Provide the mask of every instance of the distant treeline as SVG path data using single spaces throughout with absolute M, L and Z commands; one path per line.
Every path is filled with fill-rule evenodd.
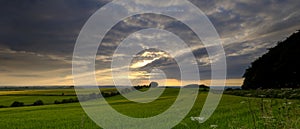
M 0 90 L 9 90 L 14 91 L 23 90 L 38 89 L 71 89 L 75 87 L 73 86 L 0 86 Z
M 81 101 L 87 101 L 103 97 L 105 97 L 103 98 L 115 96 L 121 94 L 117 91 L 107 91 L 105 92 L 101 92 L 101 95 L 100 93 L 96 94 L 97 93 L 92 93 L 88 95 L 81 96 Z M 6 106 L 0 105 L 0 108 L 14 107 L 31 106 L 35 106 L 44 105 L 44 102 L 42 100 L 38 100 L 33 103 L 28 105 L 26 105 L 22 102 L 18 101 L 14 101 L 10 106 Z M 74 103 L 79 102 L 78 98 L 76 97 L 77 98 L 62 99 L 61 101 L 57 100 L 54 101 L 53 104 L 59 104 Z M 125 89 L 127 90 L 122 91 L 122 92 L 126 93 L 124 92 L 129 92 L 129 89 Z

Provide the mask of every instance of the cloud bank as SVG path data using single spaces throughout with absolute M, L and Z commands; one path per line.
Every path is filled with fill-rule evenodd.
M 24 0 L 20 1 L 10 0 L 4 0 L 0 2 L 0 62 L 0 85 L 72 85 L 71 67 L 72 65 L 72 54 L 76 39 L 82 27 L 88 18 L 98 9 L 110 1 L 106 0 Z M 189 0 L 198 7 L 206 14 L 213 24 L 221 37 L 227 58 L 228 72 L 228 79 L 236 80 L 237 86 L 240 82 L 245 69 L 249 66 L 251 62 L 264 53 L 270 48 L 276 45 L 277 41 L 282 40 L 289 35 L 300 28 L 300 11 L 298 8 L 300 4 L 299 0 L 267 0 L 263 1 L 233 0 L 228 1 L 210 0 Z M 206 80 L 210 80 L 210 59 L 208 58 L 206 50 L 202 43 L 190 29 L 179 21 L 166 16 L 151 14 L 143 14 L 130 17 L 120 22 L 108 32 L 99 48 L 98 55 L 96 59 L 96 66 L 99 83 L 103 85 L 107 85 L 114 84 L 109 81 L 111 57 L 118 44 L 124 39 L 132 33 L 142 29 L 151 28 L 165 29 L 177 35 L 189 45 L 194 54 L 197 59 L 201 79 Z M 173 80 L 179 79 L 176 63 L 170 56 L 162 56 L 168 53 L 160 54 L 153 54 L 154 49 L 148 48 L 139 54 L 137 59 L 132 61 L 132 70 L 143 79 L 147 78 L 147 72 L 154 66 L 162 69 L 168 76 L 168 79 Z M 186 53 L 182 52 L 178 52 L 178 57 L 184 58 Z M 137 64 L 147 59 L 148 62 Z M 140 41 L 136 41 L 136 45 L 140 45 Z M 150 34 L 148 38 L 154 38 Z M 231 82 L 231 85 L 236 85 Z

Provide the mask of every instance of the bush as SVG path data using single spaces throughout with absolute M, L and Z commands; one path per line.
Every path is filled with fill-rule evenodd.
M 121 94 L 117 91 L 112 91 L 112 95 L 115 96 Z
M 22 102 L 14 101 L 11 105 L 10 107 L 19 107 L 24 106 L 24 103 Z
M 70 98 L 69 100 L 72 102 L 78 102 L 80 101 L 76 98 Z
M 63 99 L 61 103 L 70 103 L 69 99 Z
M 56 101 L 55 99 L 54 104 L 61 104 L 61 102 L 57 100 Z
M 33 106 L 44 105 L 43 101 L 42 100 L 38 100 L 34 102 L 33 105 Z
M 70 103 L 79 102 L 79 101 L 76 97 L 76 99 L 71 98 L 69 99 L 63 99 L 61 103 Z
M 103 97 L 111 97 L 111 92 L 103 92 L 101 93 Z
M 58 104 L 71 103 L 78 102 L 80 101 L 76 98 L 71 98 L 69 99 L 64 99 L 61 101 L 56 100 L 55 99 L 54 104 Z

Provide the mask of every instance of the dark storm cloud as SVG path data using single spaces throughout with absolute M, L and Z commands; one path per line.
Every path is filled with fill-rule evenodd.
M 23 0 L 19 1 L 15 0 L 1 0 L 0 5 L 0 71 L 3 73 L 15 72 L 11 75 L 18 77 L 25 75 L 33 77 L 41 72 L 50 71 L 61 70 L 56 74 L 63 77 L 71 74 L 71 63 L 73 48 L 80 30 L 86 21 L 94 12 L 105 4 L 110 0 Z M 300 2 L 297 0 L 275 0 L 253 1 L 242 0 L 240 1 L 232 0 L 228 1 L 212 0 L 189 0 L 194 4 L 200 8 L 208 17 L 216 28 L 220 35 L 227 56 L 228 78 L 240 78 L 252 61 L 266 52 L 268 48 L 275 46 L 277 42 L 283 39 L 295 31 L 300 29 Z M 151 14 L 144 14 L 128 18 L 115 26 L 112 30 L 108 32 L 99 49 L 96 64 L 98 70 L 109 68 L 111 57 L 118 44 L 124 39 L 132 33 L 142 29 L 151 28 L 155 28 L 164 29 L 177 35 L 191 47 L 193 53 L 198 61 L 201 78 L 209 79 L 210 75 L 210 67 L 207 55 L 206 48 L 201 44 L 201 40 L 184 24 L 169 17 Z M 164 57 L 147 64 L 139 70 L 148 70 L 154 67 L 158 67 L 168 74 L 170 78 L 179 78 L 177 68 L 177 64 L 171 59 Z M 34 74 L 17 74 L 21 71 L 34 71 Z M 183 53 L 178 57 L 184 61 L 186 55 Z
M 27 51 L 41 53 L 49 53 L 62 54 L 71 53 L 77 36 L 81 28 L 90 15 L 100 7 L 106 3 L 106 2 L 97 1 L 93 0 L 51 0 L 44 1 L 38 0 L 24 0 L 20 1 L 12 0 L 5 0 L 0 2 L 0 16 L 1 14 L 0 23 L 0 44 L 9 48 L 10 49 L 18 51 Z
M 133 33 L 143 29 L 152 28 L 164 29 L 173 33 L 178 36 L 184 41 L 191 47 L 195 46 L 196 45 L 200 45 L 202 44 L 198 44 L 201 42 L 194 32 L 189 28 L 181 22 L 167 16 L 165 16 L 154 14 L 145 14 L 141 15 L 137 15 L 128 18 L 123 21 L 120 22 L 113 27 L 107 34 L 104 38 L 99 48 L 98 52 L 98 56 L 106 56 L 110 61 L 112 57 L 119 44 L 126 38 Z M 103 62 L 102 60 L 97 60 L 97 64 L 99 69 L 104 68 L 109 68 L 110 66 L 111 65 L 107 62 Z M 157 61 L 151 63 L 154 63 L 158 66 L 160 62 Z M 135 45 L 140 45 L 140 42 L 136 42 Z M 203 56 L 196 53 L 197 58 L 199 56 Z M 146 60 L 148 58 L 142 57 Z M 160 28 L 162 24 L 163 26 L 164 27 Z M 150 51 L 152 50 L 147 50 Z M 101 64 L 103 65 L 98 65 Z
M 296 1 L 291 1 L 282 3 L 281 1 L 270 1 L 250 2 L 244 1 L 238 2 L 234 1 L 230 2 L 210 1 L 191 1 L 206 13 L 220 34 L 221 38 L 224 39 L 224 45 L 225 51 L 228 57 L 228 78 L 240 78 L 245 70 L 253 60 L 267 51 L 267 49 L 275 45 L 277 41 L 281 40 L 297 29 L 299 25 L 299 20 L 298 16 L 299 12 L 295 7 L 300 3 Z M 153 20 L 158 19 L 161 21 L 169 21 L 163 24 L 165 29 L 174 33 L 182 38 L 185 42 L 193 45 L 193 43 L 198 45 L 202 43 L 189 28 L 178 21 L 160 17 L 155 17 L 151 15 L 134 17 L 135 21 L 129 21 L 131 27 L 145 26 L 153 27 L 157 27 L 157 24 L 153 24 Z M 203 47 L 193 51 L 196 58 L 207 58 L 207 54 L 206 49 Z M 154 61 L 146 67 L 152 66 L 153 67 L 162 62 Z M 202 72 L 209 72 L 209 67 L 201 68 Z M 201 65 L 199 66 L 207 64 L 206 62 L 197 62 Z M 123 31 L 130 27 L 124 26 Z M 135 20 L 138 18 L 143 19 L 143 21 Z M 287 11 L 282 13 L 281 10 Z M 148 18 L 149 16 L 153 18 Z M 279 33 L 275 32 L 279 31 Z
M 24 78 L 24 77 L 31 78 L 35 78 L 39 80 L 38 78 L 43 77 L 49 80 L 53 77 L 65 77 L 71 75 L 71 63 L 73 48 L 78 34 L 83 25 L 90 15 L 100 7 L 109 1 L 83 0 L 24 0 L 20 1 L 14 0 L 2 0 L 0 3 L 0 66 L 1 73 L 9 77 Z
M 69 61 L 64 58 L 59 57 L 52 55 L 43 55 L 32 52 L 20 51 L 15 51 L 8 49 L 0 49 L 0 53 L 1 67 L 2 69 L 6 69 L 8 71 L 14 71 L 18 72 L 25 71 L 34 73 L 35 72 L 43 72 L 60 69 L 69 69 L 71 65 Z
M 233 34 L 238 32 L 243 33 L 244 30 L 250 29 L 261 28 L 254 31 L 257 35 L 274 32 L 275 31 L 282 31 L 286 29 L 293 28 L 296 26 L 299 26 L 299 13 L 298 7 L 300 6 L 300 2 L 296 0 L 285 0 L 287 1 L 279 0 L 252 1 L 237 1 L 233 0 L 227 1 L 220 1 L 216 0 L 208 1 L 206 0 L 202 1 L 190 0 L 206 13 L 221 35 Z
M 254 60 L 260 56 L 267 51 L 267 48 L 270 48 L 276 45 L 278 41 L 282 40 L 289 35 L 300 28 L 300 18 L 299 20 L 300 10 L 298 9 L 300 6 L 300 2 L 296 0 L 289 0 L 285 1 L 281 0 L 249 1 L 192 1 L 192 2 L 202 9 L 203 8 L 204 12 L 208 14 L 208 16 L 212 22 L 215 26 L 224 42 L 224 46 L 227 57 L 228 75 L 229 78 L 237 78 L 241 77 L 245 70 L 250 64 Z M 207 7 L 207 2 L 210 6 Z

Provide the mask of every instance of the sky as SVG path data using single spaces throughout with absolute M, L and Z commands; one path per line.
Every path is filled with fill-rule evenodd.
M 73 85 L 72 68 L 72 57 L 75 44 L 80 31 L 86 22 L 95 12 L 106 4 L 110 2 L 109 0 L 24 0 L 20 1 L 14 0 L 0 0 L 0 86 L 42 86 L 65 85 Z M 245 71 L 255 59 L 267 52 L 269 48 L 274 47 L 278 42 L 283 40 L 294 32 L 300 29 L 300 4 L 299 0 L 267 0 L 261 1 L 239 0 L 229 0 L 225 1 L 217 0 L 191 0 L 189 1 L 202 10 L 214 26 L 220 37 L 225 52 L 227 63 L 227 80 L 226 85 L 233 86 L 237 86 L 241 85 L 243 80 L 242 76 Z M 99 85 L 110 85 L 114 84 L 111 75 L 111 63 L 113 55 L 120 42 L 133 33 L 148 28 L 155 28 L 167 30 L 179 36 L 184 42 L 188 42 L 195 57 L 201 78 L 199 84 L 209 84 L 211 80 L 210 75 L 210 63 L 212 60 L 208 57 L 206 49 L 190 28 L 179 21 L 166 16 L 155 14 L 142 14 L 127 18 L 114 26 L 105 36 L 99 48 L 95 61 L 95 71 Z M 131 72 L 120 73 L 120 75 L 128 75 L 134 85 L 148 84 L 151 77 L 156 78 L 158 82 L 167 85 L 180 85 L 180 81 L 184 81 L 188 84 L 191 80 L 182 80 L 180 77 L 178 66 L 176 61 L 170 53 L 160 50 L 142 46 L 142 42 L 147 39 L 156 39 L 155 35 L 140 35 L 137 32 L 134 37 L 138 39 L 128 46 L 141 46 L 144 50 L 136 54 L 132 59 L 129 68 Z M 175 55 L 184 59 L 185 53 L 177 52 Z M 112 12 L 118 13 L 121 8 L 115 8 Z M 170 39 L 163 42 L 169 44 Z M 118 57 L 126 56 L 119 53 Z

